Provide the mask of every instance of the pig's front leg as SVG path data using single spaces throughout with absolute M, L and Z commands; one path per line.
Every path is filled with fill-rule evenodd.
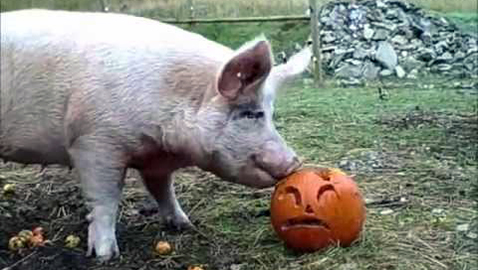
M 113 146 L 105 143 L 97 143 L 94 138 L 87 138 L 83 137 L 76 140 L 69 150 L 69 153 L 74 166 L 78 171 L 84 193 L 89 207 L 91 211 L 87 218 L 89 222 L 88 235 L 88 245 L 87 256 L 91 256 L 93 251 L 98 259 L 103 262 L 109 260 L 113 257 L 119 256 L 119 250 L 115 234 L 116 226 L 116 216 L 123 186 L 124 180 L 125 170 L 120 161 L 120 155 L 115 151 Z
M 144 184 L 156 201 L 158 205 L 158 210 L 160 215 L 167 224 L 177 229 L 183 229 L 190 228 L 192 225 L 187 216 L 184 212 L 176 199 L 171 172 L 161 169 L 161 164 L 155 164 L 146 168 L 145 168 L 140 171 Z

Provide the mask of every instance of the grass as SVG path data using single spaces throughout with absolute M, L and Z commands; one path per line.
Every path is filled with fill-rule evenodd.
M 101 267 L 91 262 L 88 269 L 134 269 L 138 263 L 145 269 L 185 269 L 189 265 L 203 265 L 207 269 L 229 269 L 233 265 L 242 269 L 408 269 L 474 269 L 478 262 L 478 250 L 475 244 L 478 231 L 477 193 L 477 137 L 478 127 L 476 90 L 466 93 L 447 88 L 395 87 L 387 90 L 390 94 L 387 100 L 379 100 L 376 87 L 349 89 L 329 87 L 320 89 L 298 82 L 287 87 L 279 94 L 275 119 L 278 130 L 308 165 L 337 166 L 345 162 L 357 164 L 355 169 L 345 169 L 349 174 L 353 174 L 367 202 L 367 218 L 362 238 L 350 248 L 333 247 L 312 254 L 299 254 L 287 249 L 272 230 L 267 212 L 270 202 L 271 189 L 256 190 L 223 182 L 211 175 L 194 169 L 186 169 L 176 174 L 176 189 L 181 204 L 199 230 L 180 233 L 168 230 L 159 224 L 156 217 L 145 217 L 137 214 L 137 209 L 146 196 L 134 173 L 129 175 L 121 210 L 118 233 L 123 258 L 109 267 Z M 77 233 L 85 240 L 87 226 L 82 220 L 85 211 L 78 186 L 73 177 L 60 169 L 48 169 L 41 176 L 34 167 L 23 168 L 11 164 L 0 170 L 2 184 L 15 182 L 18 186 L 17 198 L 0 198 L 0 224 L 9 235 L 35 223 L 44 226 L 52 237 L 57 257 L 66 252 L 61 240 L 69 233 Z M 171 256 L 155 257 L 150 250 L 154 242 L 160 239 L 172 242 L 176 250 Z M 54 263 L 45 264 L 46 255 L 40 250 L 29 263 L 42 262 L 50 269 Z M 83 240 L 81 247 L 73 252 L 81 259 L 87 244 Z M 468 224 L 469 230 L 457 231 L 457 225 Z M 16 218 L 8 227 L 7 214 Z M 0 265 L 2 255 L 10 254 L 0 248 Z M 74 265 L 68 265 L 69 269 L 84 269 Z M 384 210 L 394 210 L 385 215 Z M 22 214 L 14 214 L 19 208 Z
M 307 165 L 342 166 L 348 173 L 353 174 L 367 202 L 367 220 L 363 236 L 354 246 L 347 248 L 332 248 L 311 254 L 297 254 L 287 249 L 272 230 L 267 212 L 272 189 L 255 190 L 222 182 L 212 175 L 193 169 L 186 169 L 177 173 L 176 189 L 181 204 L 199 230 L 180 233 L 168 230 L 158 222 L 158 218 L 139 215 L 137 211 L 147 196 L 133 171 L 127 181 L 118 224 L 118 238 L 123 257 L 108 266 L 101 266 L 85 258 L 87 225 L 84 219 L 86 209 L 75 176 L 60 168 L 49 168 L 41 174 L 36 166 L 22 167 L 15 164 L 0 165 L 0 186 L 9 183 L 17 184 L 17 193 L 12 197 L 0 196 L 0 267 L 17 263 L 17 269 L 186 269 L 188 265 L 201 264 L 207 269 L 231 269 L 232 264 L 241 269 L 385 269 L 389 270 L 448 269 L 475 269 L 478 262 L 478 249 L 476 245 L 478 230 L 478 184 L 477 159 L 478 107 L 476 90 L 459 91 L 451 88 L 447 78 L 433 78 L 414 83 L 387 84 L 388 100 L 379 100 L 376 86 L 348 89 L 329 86 L 321 90 L 301 81 L 284 88 L 279 95 L 275 119 L 277 128 L 287 141 L 304 159 Z M 263 31 L 269 37 L 276 52 L 290 49 L 295 42 L 301 44 L 308 34 L 308 26 L 293 24 L 264 23 L 260 24 L 227 24 L 183 26 L 234 48 Z M 18 255 L 12 254 L 6 247 L 9 238 L 19 231 L 37 225 L 44 226 L 53 245 Z M 420 1 L 422 5 L 431 5 L 439 12 L 446 10 L 446 16 L 471 30 L 476 27 L 477 17 L 461 10 L 476 11 L 475 1 L 446 1 Z M 151 252 L 154 241 L 162 239 L 172 242 L 176 251 L 171 256 L 157 257 Z M 72 250 L 63 247 L 63 239 L 74 232 L 83 239 L 80 247 Z M 28 6 L 26 1 L 2 0 L 2 10 L 22 4 Z M 96 1 L 83 1 L 79 9 L 95 9 Z M 236 1 L 230 5 L 242 11 L 241 4 L 247 1 Z M 426 88 L 424 84 L 442 82 L 437 88 Z M 457 230 L 458 225 L 469 225 L 467 230 Z M 73 2 L 64 1 L 65 9 Z M 287 1 L 276 1 L 277 7 Z M 48 4 L 39 0 L 35 4 Z M 139 5 L 148 1 L 135 1 Z

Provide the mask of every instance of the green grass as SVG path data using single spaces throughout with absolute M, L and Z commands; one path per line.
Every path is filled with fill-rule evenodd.
M 308 22 L 302 23 L 293 22 L 289 23 L 277 22 L 264 22 L 262 23 L 240 24 L 230 24 L 226 23 L 216 24 L 198 24 L 193 26 L 183 25 L 179 25 L 180 27 L 200 34 L 208 38 L 232 48 L 238 48 L 245 42 L 261 34 L 265 34 L 270 41 L 274 52 L 277 53 L 284 50 L 289 56 L 292 52 L 295 44 L 297 43 L 301 46 L 303 46 L 310 33 Z
M 287 249 L 274 232 L 266 212 L 269 208 L 272 189 L 257 190 L 221 181 L 210 174 L 194 169 L 184 169 L 176 174 L 176 190 L 179 201 L 198 230 L 179 232 L 167 230 L 160 224 L 156 216 L 146 217 L 136 214 L 146 193 L 134 174 L 128 174 L 118 227 L 118 238 L 123 257 L 108 267 L 89 262 L 90 269 L 137 269 L 138 263 L 145 269 L 185 269 L 190 265 L 203 264 L 207 270 L 228 269 L 233 265 L 241 265 L 241 270 L 298 269 L 366 269 L 370 270 L 475 269 L 478 262 L 476 239 L 478 233 L 477 188 L 478 107 L 475 90 L 466 93 L 443 87 L 428 89 L 417 86 L 386 87 L 389 94 L 387 100 L 379 100 L 376 87 L 352 88 L 348 89 L 329 87 L 318 89 L 300 81 L 283 88 L 278 96 L 275 122 L 281 134 L 304 160 L 306 166 L 327 166 L 336 167 L 344 160 L 361 165 L 355 169 L 343 169 L 353 175 L 367 202 L 367 218 L 362 237 L 352 246 L 347 248 L 335 247 L 309 254 L 300 254 Z M 86 248 L 86 224 L 83 219 L 86 212 L 75 177 L 57 169 L 48 169 L 41 175 L 32 167 L 24 168 L 14 165 L 1 165 L 0 172 L 0 184 L 17 183 L 17 194 L 12 198 L 0 198 L 0 224 L 8 224 L 0 234 L 0 242 L 5 244 L 13 233 L 38 224 L 44 227 L 55 249 L 48 252 L 39 250 L 24 263 L 30 265 L 41 262 L 55 269 L 66 269 L 68 260 L 45 262 L 43 258 L 51 256 L 82 256 Z M 154 255 L 151 248 L 156 240 L 167 240 L 174 245 L 174 254 L 160 257 Z M 77 234 L 83 239 L 80 247 L 73 252 L 62 247 L 64 238 L 70 233 Z M 23 257 L 6 256 L 2 258 L 11 265 Z M 468 223 L 469 230 L 459 232 L 456 227 Z M 0 254 L 12 254 L 0 245 Z M 383 211 L 390 209 L 394 211 L 384 216 Z
M 450 89 L 438 89 L 430 90 L 403 88 L 389 89 L 391 94 L 387 101 L 379 101 L 376 88 L 341 89 L 337 88 L 319 89 L 301 85 L 288 88 L 279 95 L 275 119 L 279 130 L 289 143 L 305 160 L 307 165 L 335 166 L 344 158 L 366 161 L 363 154 L 371 151 L 383 154 L 382 166 L 368 171 L 359 170 L 354 173 L 365 198 L 382 200 L 396 198 L 406 198 L 406 202 L 388 205 L 370 204 L 367 211 L 367 220 L 363 237 L 356 245 L 348 248 L 334 248 L 311 254 L 297 254 L 285 248 L 271 228 L 267 217 L 256 217 L 259 212 L 269 208 L 269 191 L 256 191 L 219 182 L 210 187 L 204 206 L 193 215 L 193 219 L 201 224 L 207 237 L 220 249 L 231 255 L 234 262 L 246 265 L 243 269 L 339 269 L 347 264 L 355 269 L 471 269 L 478 263 L 478 253 L 471 232 L 478 233 L 476 196 L 472 189 L 477 177 L 477 144 L 476 133 L 478 129 L 476 100 Z M 220 269 L 211 255 L 200 259 L 214 269 Z M 456 232 L 456 225 L 468 223 L 472 231 Z M 190 195 L 187 204 L 199 201 L 202 193 Z M 205 247 L 200 245 L 194 246 L 187 253 L 194 254 Z M 395 211 L 389 215 L 381 215 L 381 211 L 389 208 Z M 206 182 L 198 185 L 210 186 L 207 180 L 216 178 L 206 177 Z M 180 183 L 187 185 L 191 180 L 187 177 Z

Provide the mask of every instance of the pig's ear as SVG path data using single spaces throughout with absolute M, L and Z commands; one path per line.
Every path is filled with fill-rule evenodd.
M 272 69 L 271 73 L 266 82 L 271 86 L 272 90 L 277 88 L 286 81 L 292 79 L 306 70 L 310 63 L 312 58 L 312 53 L 311 48 L 307 46 L 297 53 L 291 57 L 287 63 L 276 66 Z
M 224 65 L 218 77 L 217 88 L 220 94 L 228 99 L 233 100 L 247 91 L 252 91 L 257 89 L 258 84 L 266 78 L 272 67 L 272 61 L 270 45 L 266 40 L 259 40 L 253 42 L 242 47 L 237 54 Z

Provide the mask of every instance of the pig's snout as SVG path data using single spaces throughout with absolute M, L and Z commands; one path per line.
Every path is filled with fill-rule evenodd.
M 253 155 L 253 159 L 256 165 L 263 170 L 270 174 L 275 179 L 279 180 L 289 175 L 301 166 L 301 163 L 299 159 L 293 151 L 287 147 L 275 142 L 267 142 L 262 148 L 259 152 Z

